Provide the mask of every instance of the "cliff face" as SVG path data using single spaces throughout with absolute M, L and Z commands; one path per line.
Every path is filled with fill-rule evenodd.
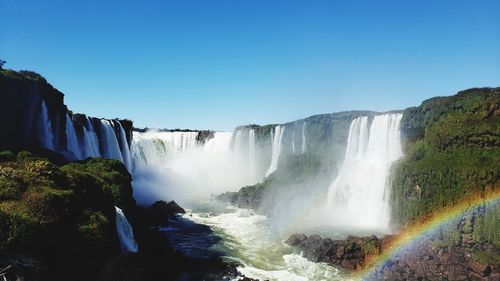
M 483 88 L 463 91 L 454 96 L 433 98 L 425 101 L 419 106 L 405 110 L 401 123 L 406 156 L 394 165 L 391 196 L 392 219 L 395 224 L 406 225 L 421 219 L 443 207 L 453 205 L 463 199 L 473 195 L 485 197 L 500 189 L 500 88 Z M 483 247 L 475 250 L 486 255 L 499 250 L 500 244 L 498 233 L 500 222 L 491 218 L 500 216 L 500 208 L 494 207 L 468 213 L 455 225 L 448 227 L 441 235 L 438 243 L 450 246 L 460 245 L 468 247 L 472 245 Z M 484 248 L 490 249 L 483 253 Z
M 313 207 L 324 202 L 329 187 L 338 174 L 339 169 L 343 162 L 351 123 L 355 118 L 367 115 L 370 123 L 378 113 L 366 111 L 352 111 L 318 115 L 283 124 L 275 124 L 262 126 L 252 125 L 237 128 L 233 134 L 243 131 L 242 135 L 249 134 L 245 131 L 251 130 L 255 132 L 256 143 L 261 147 L 257 152 L 262 153 L 256 157 L 261 160 L 260 166 L 265 168 L 270 167 L 272 151 L 272 143 L 275 136 L 275 127 L 280 126 L 282 132 L 281 149 L 276 170 L 256 185 L 243 187 L 237 192 L 222 193 L 218 198 L 223 201 L 227 201 L 244 208 L 251 208 L 267 215 L 279 222 L 284 224 L 291 221 Z M 267 171 L 259 171 L 263 174 Z
M 63 147 L 66 145 L 64 136 L 64 130 L 65 114 L 68 108 L 63 104 L 64 95 L 47 82 L 43 77 L 33 72 L 17 72 L 10 70 L 0 70 L 0 129 L 2 132 L 2 137 L 0 140 L 0 150 L 8 149 L 18 151 L 22 149 L 33 148 L 39 148 L 40 146 L 37 136 L 37 121 L 41 106 L 43 100 L 46 103 L 49 117 L 52 121 L 56 147 Z
M 463 91 L 454 96 L 433 98 L 425 101 L 420 106 L 406 109 L 402 118 L 401 125 L 406 157 L 396 164 L 393 172 L 394 178 L 392 185 L 392 201 L 394 221 L 405 224 L 434 210 L 452 203 L 464 196 L 479 193 L 486 193 L 495 189 L 499 188 L 500 130 L 500 88 L 483 88 Z
M 102 139 L 103 129 L 100 119 L 88 117 L 82 114 L 73 114 L 64 103 L 64 94 L 53 87 L 40 75 L 34 72 L 26 71 L 0 70 L 0 130 L 2 134 L 0 141 L 0 150 L 20 151 L 25 150 L 36 151 L 44 154 L 52 159 L 56 158 L 69 160 L 84 159 L 88 156 L 101 156 L 99 155 L 87 155 L 70 147 L 68 141 L 74 139 L 82 150 L 86 149 L 85 138 L 85 133 L 95 134 L 97 139 Z M 131 141 L 133 123 L 128 120 L 109 120 L 119 144 L 125 141 L 120 140 L 120 126 L 124 129 L 126 142 L 129 148 Z M 96 148 L 103 154 L 104 147 Z M 74 132 L 75 136 L 68 136 L 68 132 Z M 50 140 L 47 140 L 45 134 L 50 134 Z M 68 124 L 68 116 L 72 124 Z M 94 125 L 89 129 L 89 123 Z M 68 125 L 72 128 L 68 131 Z
M 120 244 L 116 232 L 115 205 L 121 208 L 127 213 L 135 213 L 135 201 L 132 196 L 131 177 L 122 164 L 118 161 L 106 159 L 93 159 L 79 163 L 72 163 L 62 166 L 57 166 L 45 159 L 34 157 L 31 153 L 24 151 L 16 155 L 9 152 L 0 152 L 0 226 L 0 250 L 2 254 L 0 262 L 5 267 L 5 253 L 12 253 L 26 257 L 33 258 L 42 265 L 25 269 L 20 269 L 16 272 L 26 275 L 27 280 L 38 276 L 45 280 L 94 280 L 105 263 L 114 256 L 120 253 Z M 30 278 L 29 270 L 36 270 Z

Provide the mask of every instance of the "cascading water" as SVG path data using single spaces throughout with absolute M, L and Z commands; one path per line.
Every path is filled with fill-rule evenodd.
M 134 237 L 133 230 L 126 217 L 121 209 L 115 206 L 116 214 L 116 228 L 117 234 L 119 238 L 122 250 L 122 252 L 138 252 L 138 246 L 136 242 Z
M 197 132 L 167 132 L 149 131 L 146 133 L 142 133 L 134 132 L 132 142 L 132 153 L 131 157 L 133 160 L 135 166 L 142 166 L 146 165 L 157 166 L 162 166 L 167 164 L 168 159 L 170 159 L 176 154 L 188 151 L 188 150 L 196 148 L 197 144 L 196 142 Z
M 307 144 L 306 135 L 307 126 L 305 122 L 292 125 L 297 128 L 286 136 L 286 150 L 282 149 L 285 126 L 279 125 L 272 128 L 270 149 L 260 142 L 256 142 L 255 130 L 248 127 L 239 128 L 232 133 L 218 132 L 204 143 L 198 143 L 196 132 L 134 132 L 131 149 L 134 166 L 134 195 L 138 203 L 149 204 L 160 199 L 178 201 L 191 212 L 184 217 L 209 226 L 222 240 L 217 246 L 225 250 L 228 257 L 237 260 L 243 265 L 237 269 L 246 276 L 266 280 L 345 280 L 345 274 L 340 270 L 325 264 L 310 262 L 282 244 L 282 240 L 287 234 L 288 229 L 279 228 L 273 216 L 268 218 L 243 209 L 222 207 L 213 201 L 208 201 L 208 195 L 237 190 L 244 186 L 255 184 L 278 169 L 280 157 L 284 157 L 283 153 L 305 154 L 307 149 L 314 153 L 314 135 Z M 351 121 L 344 160 L 337 178 L 328 191 L 328 202 L 322 209 L 320 216 L 323 225 L 330 223 L 337 227 L 331 235 L 339 238 L 346 233 L 354 234 L 359 229 L 375 232 L 387 231 L 389 212 L 388 208 L 386 182 L 390 164 L 402 155 L 399 137 L 399 124 L 402 114 L 385 114 L 373 117 L 361 117 Z M 269 166 L 259 168 L 260 177 L 252 173 L 252 165 L 258 165 L 262 153 L 271 150 Z M 288 148 L 289 135 L 293 139 L 292 148 Z M 317 227 L 303 223 L 300 227 L 306 231 L 308 226 Z M 150 195 L 145 201 L 138 192 Z
M 91 121 L 89 117 L 86 117 L 86 123 L 87 126 L 83 128 L 83 141 L 84 157 L 100 157 L 99 141 L 94 128 Z
M 67 113 L 66 116 L 66 127 L 67 145 L 68 151 L 72 152 L 75 155 L 76 159 L 83 159 L 82 155 L 78 141 L 78 139 L 74 128 L 73 123 L 69 115 Z
M 50 119 L 48 114 L 48 110 L 45 101 L 42 101 L 41 106 L 37 120 L 38 122 L 37 126 L 39 139 L 41 145 L 45 148 L 51 150 L 55 150 L 54 143 L 54 139 L 52 127 Z
M 255 131 L 254 129 L 250 129 L 249 132 L 249 136 L 248 140 L 249 144 L 248 143 L 249 149 L 249 160 L 252 172 L 255 174 L 256 172 L 256 157 L 255 152 L 256 154 L 255 147 Z
M 243 140 L 242 142 L 243 134 L 243 130 L 237 130 L 235 134 L 234 140 L 234 144 L 233 148 L 236 153 L 238 153 L 242 155 L 244 150 L 243 145 Z
M 368 117 L 359 117 L 351 122 L 344 161 L 337 177 L 329 188 L 328 197 L 326 205 L 322 210 L 322 215 L 327 217 L 333 225 L 350 229 L 358 229 L 362 231 L 373 231 L 388 232 L 390 215 L 388 198 L 389 194 L 387 182 L 391 164 L 403 155 L 400 140 L 400 122 L 402 114 L 397 113 L 391 114 L 376 115 L 369 126 Z
M 303 155 L 306 151 L 306 137 L 305 132 L 306 126 L 306 122 L 304 121 L 302 128 L 302 137 L 301 152 Z
M 203 147 L 203 149 L 207 152 L 216 153 L 220 153 L 225 154 L 229 152 L 232 138 L 232 133 L 228 132 L 214 132 L 214 137 L 208 140 Z
M 139 202 L 148 204 L 153 197 L 179 201 L 183 203 L 186 199 L 201 198 L 206 198 L 211 195 L 231 190 L 235 191 L 243 186 L 257 183 L 259 179 L 253 171 L 248 155 L 244 149 L 248 149 L 247 144 L 243 136 L 248 136 L 248 132 L 240 133 L 215 132 L 213 138 L 209 139 L 203 144 L 196 141 L 198 132 L 161 132 L 149 131 L 144 133 L 134 132 L 132 143 L 132 156 L 134 164 L 134 192 Z M 239 144 L 234 138 L 239 135 Z
M 273 173 L 277 169 L 278 165 L 278 163 L 282 148 L 281 145 L 282 140 L 284 131 L 285 131 L 285 127 L 283 126 L 276 126 L 274 132 L 271 133 L 272 145 L 272 156 L 270 165 L 266 173 L 266 177 Z
M 100 119 L 101 125 L 102 133 L 101 131 L 102 138 L 100 139 L 101 147 L 103 151 L 103 157 L 118 160 L 124 162 L 114 128 L 110 120 Z
M 132 169 L 132 163 L 130 151 L 129 146 L 127 140 L 125 131 L 120 123 L 118 123 L 120 134 L 120 147 L 122 155 L 123 162 L 124 164 L 127 168 L 127 170 L 131 171 Z
M 248 161 L 250 167 L 253 171 L 256 165 L 255 160 L 256 160 L 255 149 L 255 129 L 244 128 L 243 129 L 239 129 L 233 132 L 234 143 L 233 141 L 233 149 L 236 154 L 240 156 L 242 161 Z

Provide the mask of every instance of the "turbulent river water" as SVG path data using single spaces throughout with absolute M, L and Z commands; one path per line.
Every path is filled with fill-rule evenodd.
M 270 220 L 265 216 L 257 214 L 251 210 L 222 205 L 213 201 L 191 202 L 185 218 L 197 223 L 209 226 L 216 236 L 222 238 L 211 246 L 212 250 L 224 253 L 227 260 L 240 264 L 238 271 L 245 276 L 261 280 L 351 280 L 340 269 L 321 263 L 310 262 L 293 249 L 284 243 L 282 233 L 275 231 Z M 195 245 L 183 245 L 187 247 L 195 247 Z
M 271 209 L 281 212 L 279 216 L 264 216 L 251 210 L 238 208 L 209 200 L 211 194 L 218 194 L 228 191 L 237 191 L 242 187 L 264 182 L 267 177 L 288 167 L 279 163 L 288 157 L 308 158 L 314 138 L 318 138 L 318 132 L 313 132 L 314 124 L 276 125 L 269 133 L 270 139 L 263 143 L 262 139 L 257 141 L 256 132 L 253 127 L 240 128 L 231 133 L 217 132 L 210 139 L 200 143 L 197 132 L 165 132 L 153 131 L 142 133 L 134 133 L 131 151 L 133 162 L 134 196 L 140 204 L 148 205 L 157 200 L 175 200 L 188 211 L 183 217 L 162 230 L 176 248 L 188 255 L 199 257 L 219 256 L 238 265 L 238 271 L 247 277 L 262 280 L 352 280 L 352 276 L 338 268 L 305 259 L 297 250 L 286 245 L 283 241 L 296 231 L 333 238 L 344 238 L 349 234 L 361 235 L 387 233 L 389 213 L 387 181 L 391 164 L 402 155 L 400 143 L 399 123 L 402 115 L 397 112 L 372 116 L 362 116 L 352 120 L 345 142 L 345 156 L 341 160 L 336 179 L 324 189 L 317 204 L 307 207 L 299 193 L 280 200 L 291 200 Z M 312 193 L 311 182 L 303 182 L 301 188 Z M 290 207 L 303 213 L 290 216 L 286 215 Z M 332 154 L 322 153 L 320 157 L 331 160 Z M 298 229 L 295 224 L 302 224 Z

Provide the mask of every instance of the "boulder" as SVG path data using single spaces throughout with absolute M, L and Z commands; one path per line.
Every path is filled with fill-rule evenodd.
M 305 234 L 292 234 L 288 239 L 283 242 L 291 246 L 298 246 L 308 238 Z
M 156 202 L 148 208 L 146 210 L 146 218 L 148 221 L 148 225 L 163 226 L 167 225 L 168 219 L 173 217 L 178 214 L 185 213 L 185 210 L 181 207 L 174 201 L 166 202 L 162 200 Z
M 352 270 L 361 269 L 364 265 L 366 256 L 379 254 L 381 249 L 381 240 L 374 236 L 366 237 L 360 237 L 350 236 L 343 240 L 333 240 L 329 238 L 322 238 L 318 235 L 312 235 L 308 237 L 303 234 L 294 234 L 285 241 L 286 244 L 296 247 L 302 251 L 305 258 L 314 262 L 324 262 Z

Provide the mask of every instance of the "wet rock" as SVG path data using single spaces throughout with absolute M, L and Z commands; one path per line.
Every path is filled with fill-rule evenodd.
M 145 217 L 148 221 L 148 225 L 161 226 L 166 226 L 168 219 L 176 215 L 181 213 L 185 213 L 185 210 L 181 207 L 174 201 L 167 202 L 163 201 L 158 201 L 145 210 Z
M 416 241 L 412 248 L 394 256 L 372 274 L 368 280 L 453 280 L 457 281 L 462 280 L 476 280 L 481 281 L 500 280 L 500 272 L 498 266 L 493 264 L 484 264 L 474 260 L 468 248 L 462 246 L 458 246 L 450 248 L 439 248 L 433 245 L 431 240 Z M 489 248 L 481 248 L 485 251 Z M 479 248 L 479 245 L 474 246 Z
M 303 256 L 309 260 L 315 262 L 325 262 L 330 264 L 340 266 L 344 268 L 354 270 L 362 268 L 364 265 L 366 256 L 380 253 L 381 241 L 376 236 L 364 237 L 360 237 L 350 236 L 343 240 L 333 240 L 329 238 L 322 238 L 317 235 L 307 236 L 303 234 L 294 234 L 285 241 L 286 244 L 299 248 L 303 252 Z
M 293 246 L 297 246 L 299 245 L 307 239 L 307 236 L 304 234 L 294 234 L 291 236 L 286 240 L 283 242 L 286 243 L 288 245 Z

